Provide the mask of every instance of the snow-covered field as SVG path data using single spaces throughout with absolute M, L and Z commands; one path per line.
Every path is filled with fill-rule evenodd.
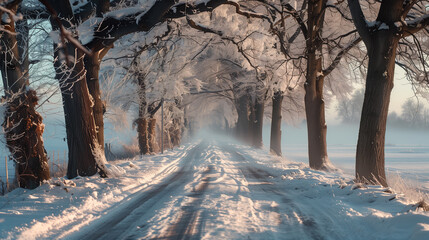
M 309 169 L 305 164 L 292 162 L 282 158 L 270 156 L 263 150 L 256 150 L 236 143 L 225 137 L 195 141 L 165 154 L 113 162 L 123 173 L 121 177 L 106 179 L 95 177 L 72 179 L 54 178 L 35 190 L 17 189 L 0 198 L 0 239 L 429 239 L 429 213 L 417 208 L 414 202 L 399 192 L 378 186 L 365 186 L 353 183 L 351 178 L 339 172 L 320 172 Z

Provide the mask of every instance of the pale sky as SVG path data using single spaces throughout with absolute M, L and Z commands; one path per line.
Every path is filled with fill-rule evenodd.
M 389 108 L 389 112 L 396 112 L 399 116 L 402 112 L 402 106 L 405 101 L 411 98 L 416 99 L 415 95 L 412 89 L 412 86 L 404 76 L 404 72 L 398 67 L 396 67 L 395 72 L 394 88 L 393 88 L 391 96 Z M 333 102 L 327 107 L 326 112 L 326 120 L 328 125 L 333 124 L 337 124 L 341 122 L 337 114 L 336 105 L 337 103 L 335 99 L 335 102 Z M 429 101 L 420 96 L 418 101 L 423 104 L 427 107 L 429 107 Z

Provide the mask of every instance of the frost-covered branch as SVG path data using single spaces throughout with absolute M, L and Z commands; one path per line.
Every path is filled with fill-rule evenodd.
M 227 0 L 211 0 L 198 3 L 194 5 L 187 3 L 176 4 L 176 1 L 172 0 L 161 0 L 155 2 L 150 8 L 137 11 L 129 11 L 125 12 L 121 11 L 116 12 L 114 11 L 107 14 L 98 25 L 94 27 L 94 36 L 91 41 L 85 44 L 91 50 L 98 51 L 102 46 L 106 46 L 111 44 L 120 38 L 131 33 L 143 31 L 148 31 L 158 24 L 172 18 L 180 18 L 189 15 L 193 15 L 202 12 L 207 12 L 212 11 L 219 6 L 227 3 Z
M 49 13 L 50 13 L 52 18 L 54 19 L 58 26 L 60 31 L 60 37 L 62 45 L 64 48 L 66 45 L 66 40 L 67 40 L 71 43 L 77 48 L 79 49 L 86 54 L 91 55 L 91 52 L 81 45 L 81 43 L 75 38 L 74 38 L 73 34 L 64 27 L 57 13 L 53 7 L 45 0 L 39 0 L 46 8 Z M 69 59 L 67 51 L 64 51 L 64 52 L 66 56 L 65 60 L 68 65 L 69 63 Z

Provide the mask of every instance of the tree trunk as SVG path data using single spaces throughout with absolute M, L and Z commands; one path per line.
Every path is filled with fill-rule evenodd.
M 250 126 L 249 119 L 249 112 L 248 107 L 249 99 L 247 94 L 244 94 L 237 99 L 236 104 L 235 103 L 238 117 L 236 126 L 236 130 L 237 138 L 243 141 L 248 142 L 249 142 L 249 124 Z
M 356 156 L 356 177 L 357 181 L 371 184 L 380 184 L 387 187 L 384 162 L 384 155 L 386 124 L 391 93 L 393 85 L 396 51 L 402 34 L 401 29 L 397 27 L 397 22 L 403 22 L 404 8 L 404 1 L 400 0 L 384 2 L 382 1 L 376 21 L 377 24 L 383 24 L 388 27 L 375 26 L 375 28 L 368 26 L 360 5 L 359 1 L 349 1 L 349 5 L 353 20 L 358 31 L 366 46 L 369 58 L 368 69 L 363 106 L 360 125 Z
M 176 118 L 174 119 L 173 120 L 173 124 L 171 130 L 171 137 L 172 145 L 173 147 L 178 146 L 180 145 L 181 135 L 182 135 L 181 130 L 181 126 L 180 121 L 181 123 L 180 119 Z
M 321 38 L 321 31 L 323 27 L 324 15 L 324 9 L 327 1 L 320 0 L 313 3 L 309 3 L 308 10 L 308 37 L 306 42 L 307 52 L 307 68 L 305 88 L 305 105 L 307 125 L 308 139 L 309 164 L 311 168 L 320 170 L 321 169 L 326 169 L 330 164 L 328 159 L 326 138 L 327 128 L 325 120 L 325 107 L 323 97 L 323 92 L 324 78 L 322 68 L 322 55 L 321 57 L 323 40 Z
M 282 110 L 283 93 L 280 91 L 276 91 L 272 99 L 272 120 L 271 125 L 270 146 L 270 151 L 275 154 L 279 156 L 283 155 L 282 154 L 281 147 L 281 123 L 282 113 L 281 108 Z
M 264 102 L 263 98 L 257 97 L 255 101 L 254 111 L 253 130 L 253 146 L 257 148 L 262 148 L 263 144 L 263 140 L 262 138 L 263 132 L 263 128 L 264 108 Z
M 99 79 L 100 64 L 102 59 L 107 53 L 113 45 L 104 47 L 101 51 L 92 51 L 92 55 L 85 55 L 84 61 L 85 67 L 87 71 L 86 78 L 88 89 L 93 101 L 93 107 L 92 105 L 94 120 L 96 125 L 97 135 L 97 139 L 100 146 L 104 151 L 104 114 L 106 111 L 106 107 L 101 98 L 101 90 L 100 86 Z M 110 0 L 94 0 L 93 3 L 95 3 L 96 9 L 96 17 L 103 17 L 103 14 L 108 12 L 110 7 Z
M 38 99 L 35 91 L 28 88 L 29 84 L 28 77 L 29 64 L 28 57 L 28 26 L 25 20 L 18 23 L 15 30 L 15 22 L 11 20 L 10 24 L 6 24 L 1 27 L 9 31 L 4 31 L 1 36 L 1 46 L 0 67 L 2 74 L 3 84 L 7 101 L 7 106 L 5 114 L 5 121 L 3 125 L 6 137 L 6 143 L 16 164 L 16 176 L 20 187 L 33 189 L 39 186 L 41 182 L 50 178 L 49 166 L 46 152 L 44 148 L 42 136 L 44 129 L 41 116 L 35 109 Z M 16 13 L 17 7 L 16 6 L 11 11 Z M 16 36 L 15 32 L 19 32 Z
M 150 150 L 152 153 L 156 153 L 159 152 L 159 147 L 156 140 L 156 119 L 154 118 L 150 118 L 149 121 L 149 126 L 148 130 L 149 142 Z
M 56 59 L 54 65 L 56 72 L 56 78 L 59 82 L 62 95 L 65 118 L 67 138 L 67 142 L 69 151 L 69 159 L 67 173 L 67 178 L 73 178 L 77 176 L 91 176 L 98 172 L 102 177 L 106 176 L 105 166 L 103 164 L 104 152 L 98 143 L 96 127 L 92 109 L 92 104 L 86 80 L 86 71 L 83 60 L 85 55 L 71 43 L 63 43 L 61 47 L 56 43 L 54 43 L 54 59 Z M 69 20 L 74 21 L 71 5 L 54 0 L 48 0 L 49 4 L 56 12 L 61 13 L 61 24 L 72 32 L 75 32 Z M 51 18 L 52 29 L 59 32 L 60 27 L 54 18 Z
M 67 174 L 67 178 L 73 178 L 77 176 L 89 176 L 94 175 L 97 171 L 97 166 L 94 151 L 99 151 L 102 153 L 101 147 L 98 145 L 95 122 L 92 113 L 90 96 L 85 78 L 84 68 L 82 60 L 78 61 L 75 66 L 63 69 L 59 60 L 55 62 L 56 76 L 60 83 L 62 95 L 66 126 L 67 140 L 69 151 L 69 160 Z M 83 57 L 80 51 L 67 44 L 67 52 L 73 56 L 76 50 L 75 58 L 78 59 Z M 54 54 L 55 58 L 60 58 L 58 50 Z M 67 76 L 65 71 L 71 69 L 71 75 Z M 106 174 L 101 171 L 100 173 L 102 176 Z M 57 49 L 57 45 L 53 48 Z
M 323 76 L 317 77 L 317 81 L 314 76 L 307 76 L 307 79 L 312 78 L 311 83 L 306 85 L 305 103 L 307 124 L 308 138 L 309 164 L 311 168 L 320 170 L 321 169 L 327 169 L 329 162 L 327 154 L 327 144 L 326 140 L 327 128 L 325 121 L 325 109 L 323 97 Z
M 141 155 L 145 155 L 151 153 L 150 149 L 148 131 L 148 120 L 145 118 L 140 118 L 136 120 L 137 126 L 138 138 L 140 153 Z
M 393 88 L 393 82 L 396 50 L 399 39 L 392 33 L 388 33 L 384 32 L 375 33 L 372 43 L 373 45 L 368 52 L 369 58 L 368 74 L 367 74 L 364 100 L 360 125 L 359 133 L 356 156 L 356 177 L 358 181 L 373 184 L 380 184 L 387 187 L 385 171 L 384 160 L 385 135 L 387 118 L 391 92 Z
M 86 81 L 88 85 L 89 94 L 91 95 L 93 103 L 92 110 L 94 117 L 95 124 L 97 132 L 97 139 L 98 143 L 104 152 L 104 120 L 103 118 L 106 111 L 106 107 L 101 98 L 101 92 L 99 75 L 100 73 L 100 64 L 101 60 L 114 45 L 109 46 L 105 46 L 102 50 L 98 51 L 92 51 L 92 55 L 85 55 L 84 62 L 86 71 Z M 94 0 L 96 12 L 96 17 L 103 17 L 103 14 L 109 11 L 110 5 L 110 1 L 106 0 Z
M 6 136 L 6 142 L 16 164 L 17 172 L 17 179 L 20 187 L 33 189 L 39 186 L 41 182 L 50 178 L 48 161 L 45 149 L 44 149 L 42 136 L 44 129 L 43 118 L 34 110 L 38 100 L 35 90 L 29 90 L 24 93 L 19 93 L 19 96 L 9 101 L 5 115 L 6 119 L 4 125 Z
M 89 92 L 92 98 L 93 104 L 92 108 L 97 134 L 97 140 L 99 144 L 102 149 L 104 148 L 104 121 L 103 117 L 105 112 L 105 107 L 101 98 L 101 91 L 99 83 L 100 58 L 98 52 L 93 52 L 92 56 L 85 55 L 84 61 L 85 65 L 85 69 L 87 70 L 86 77 Z

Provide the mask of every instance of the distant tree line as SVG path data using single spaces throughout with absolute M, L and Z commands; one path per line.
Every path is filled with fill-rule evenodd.
M 394 111 L 388 114 L 387 121 L 387 125 L 393 127 L 407 128 L 414 129 L 429 128 L 429 108 L 424 106 L 423 102 L 424 100 L 419 101 L 419 99 L 415 98 L 408 98 L 403 104 L 401 108 L 402 111 L 400 115 Z M 341 119 L 342 123 L 349 124 L 356 124 L 360 122 L 360 118 L 362 109 L 364 93 L 363 89 L 355 91 L 350 98 L 347 98 L 340 101 L 337 108 L 337 112 Z

